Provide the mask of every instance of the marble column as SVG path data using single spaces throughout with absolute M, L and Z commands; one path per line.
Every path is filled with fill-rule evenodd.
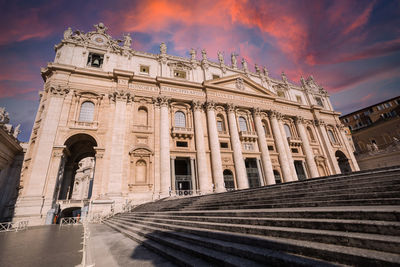
M 282 171 L 282 177 L 285 182 L 290 181 L 292 181 L 292 176 L 287 156 L 286 149 L 283 142 L 287 140 L 283 140 L 278 120 L 281 116 L 281 114 L 275 111 L 269 111 L 268 114 L 270 118 L 271 126 L 274 137 L 276 148 L 279 155 L 278 154 L 281 169 Z
M 216 192 L 225 192 L 226 190 L 224 186 L 224 180 L 223 176 L 222 163 L 220 150 L 220 146 L 217 128 L 216 122 L 215 109 L 215 104 L 212 102 L 207 102 L 206 106 L 207 110 L 207 117 L 208 131 L 211 156 L 212 173 L 215 185 Z
M 160 111 L 160 175 L 161 179 L 160 192 L 161 197 L 165 197 L 169 195 L 169 191 L 171 188 L 170 160 L 170 134 L 169 125 L 170 127 L 169 118 L 169 99 L 165 97 L 159 97 Z
M 232 104 L 228 104 L 227 107 L 228 118 L 229 128 L 234 159 L 238 188 L 241 189 L 249 188 L 249 185 L 245 165 L 242 150 L 241 142 L 239 137 L 237 125 L 236 121 L 235 108 Z
M 325 122 L 321 120 L 314 120 L 314 122 L 318 130 L 322 137 L 322 141 L 324 146 L 327 153 L 328 161 L 329 161 L 332 168 L 335 173 L 333 174 L 340 174 L 341 172 L 335 155 L 330 141 L 328 137 L 325 125 Z
M 254 109 L 253 111 L 253 115 L 255 124 L 256 132 L 257 132 L 259 149 L 261 153 L 261 159 L 263 167 L 264 176 L 266 180 L 267 185 L 275 184 L 275 179 L 274 177 L 272 163 L 270 157 L 266 140 L 265 132 L 262 124 L 260 114 L 260 110 L 258 109 Z
M 107 187 L 106 183 L 107 181 L 104 177 L 103 171 L 104 169 L 103 164 L 104 166 L 104 162 L 103 158 L 105 150 L 101 148 L 95 147 L 95 156 L 94 175 L 93 182 L 92 199 L 97 199 L 99 195 L 100 196 L 105 194 L 106 192 Z
M 191 175 L 192 187 L 192 191 L 194 195 L 196 192 L 196 181 L 195 164 L 195 160 L 194 158 L 190 158 Z
M 354 155 L 353 150 L 347 138 L 343 128 L 343 125 L 339 124 L 338 123 L 337 128 L 338 130 L 345 146 L 347 150 L 349 156 L 352 162 L 354 169 L 353 171 L 360 171 L 357 161 Z
M 118 91 L 110 95 L 111 101 L 115 101 L 115 107 L 113 119 L 112 134 L 110 150 L 110 163 L 108 185 L 108 190 L 107 195 L 114 197 L 122 197 L 122 181 L 124 174 L 123 161 L 124 163 L 125 156 L 124 152 L 126 136 L 126 121 L 127 103 L 131 101 L 133 97 L 129 92 L 123 91 Z
M 175 159 L 176 159 L 175 157 L 171 157 L 170 159 L 170 163 L 171 179 L 171 190 L 174 194 L 175 192 L 176 179 L 175 174 Z
M 302 117 L 295 117 L 295 121 L 300 137 L 302 141 L 302 146 L 306 157 L 306 161 L 310 174 L 310 178 L 319 177 L 319 175 L 317 167 L 314 158 L 313 152 L 309 142 L 308 136 L 304 126 L 304 118 Z
M 298 179 L 294 164 L 294 162 L 288 140 L 288 136 L 286 136 L 286 133 L 284 128 L 284 124 L 281 120 L 279 123 L 279 124 L 282 136 L 284 137 L 284 142 L 283 142 L 287 155 L 288 162 L 291 173 L 291 180 L 289 181 L 297 181 Z
M 195 140 L 196 149 L 197 165 L 199 185 L 199 189 L 201 194 L 212 193 L 212 187 L 208 175 L 206 155 L 204 137 L 203 125 L 202 112 L 203 103 L 197 101 L 192 103 L 193 110 L 194 116 Z
M 257 157 L 256 161 L 258 173 L 260 184 L 262 186 L 264 186 L 265 185 L 262 173 L 262 167 L 261 169 L 260 159 L 258 158 Z

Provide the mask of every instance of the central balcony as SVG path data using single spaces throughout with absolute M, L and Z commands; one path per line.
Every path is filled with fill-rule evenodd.
M 192 138 L 194 133 L 192 128 L 182 127 L 172 127 L 171 133 L 172 137 L 183 138 L 187 138 L 191 139 Z
M 292 147 L 300 147 L 302 143 L 301 139 L 297 137 L 289 137 L 287 138 L 289 146 Z
M 250 131 L 239 131 L 239 136 L 241 141 L 249 141 L 253 142 L 257 140 L 258 136 L 257 136 L 256 132 Z

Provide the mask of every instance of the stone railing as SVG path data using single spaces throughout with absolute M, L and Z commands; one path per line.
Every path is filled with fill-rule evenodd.
M 185 138 L 192 138 L 194 133 L 192 128 L 182 127 L 172 127 L 171 133 L 172 137 Z
M 258 136 L 257 136 L 256 132 L 250 131 L 239 131 L 239 136 L 241 141 L 252 141 L 252 142 L 256 141 Z
M 83 224 L 83 223 L 85 219 L 84 219 L 80 217 L 63 217 L 65 218 L 61 218 L 60 223 L 60 227 L 64 225 L 72 225 Z
M 194 190 L 175 190 L 176 196 L 192 196 L 194 194 Z
M 297 137 L 289 137 L 287 138 L 289 146 L 294 147 L 300 147 L 302 143 L 301 139 Z
M 0 223 L 0 232 L 8 232 L 13 231 L 17 232 L 22 230 L 26 230 L 28 226 L 29 222 L 28 220 L 22 220 L 24 221 L 12 222 Z

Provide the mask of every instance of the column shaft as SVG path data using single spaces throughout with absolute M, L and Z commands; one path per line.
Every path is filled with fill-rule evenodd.
M 211 157 L 212 173 L 215 185 L 216 192 L 225 192 L 226 190 L 224 186 L 224 180 L 223 175 L 222 164 L 218 134 L 215 115 L 214 107 L 212 103 L 207 103 L 207 119 L 208 127 L 209 141 L 211 153 Z
M 255 127 L 257 132 L 259 149 L 261 153 L 261 159 L 263 167 L 263 170 L 267 185 L 274 184 L 275 184 L 275 180 L 273 172 L 273 169 L 269 153 L 265 135 L 264 128 L 263 128 L 260 116 L 257 112 L 254 112 L 253 116 L 254 116 Z
M 328 159 L 331 164 L 332 168 L 335 172 L 334 174 L 339 174 L 341 173 L 335 154 L 334 154 L 332 146 L 328 137 L 325 125 L 322 121 L 317 121 L 317 127 L 319 131 L 321 134 L 323 143 L 324 143 L 327 153 Z
M 192 191 L 194 195 L 196 191 L 196 181 L 195 166 L 195 162 L 194 164 L 195 159 L 194 158 L 190 158 L 191 175 L 192 187 Z
M 160 195 L 163 197 L 169 195 L 169 191 L 171 188 L 170 164 L 170 155 L 169 132 L 169 123 L 168 104 L 168 100 L 163 98 L 160 103 L 161 107 L 160 108 L 160 176 L 161 176 Z
M 285 182 L 290 181 L 292 181 L 292 176 L 287 157 L 286 152 L 286 150 L 283 142 L 286 140 L 283 140 L 279 124 L 277 118 L 280 115 L 275 112 L 271 112 L 270 115 L 270 120 L 273 133 L 275 141 L 277 152 L 280 154 L 278 155 L 282 173 L 282 177 Z
M 297 118 L 296 121 L 297 128 L 301 139 L 304 151 L 306 157 L 306 161 L 308 168 L 309 169 L 311 178 L 318 177 L 319 177 L 319 175 L 317 167 L 315 162 L 314 157 L 305 128 L 304 127 L 302 118 Z
M 231 138 L 231 142 L 233 150 L 234 161 L 235 165 L 238 188 L 241 189 L 249 188 L 249 185 L 246 170 L 241 146 L 241 142 L 239 137 L 234 108 L 230 106 L 228 109 L 228 118 L 230 134 Z
M 297 174 L 295 168 L 291 150 L 288 142 L 288 138 L 286 135 L 284 127 L 282 122 L 279 122 L 279 124 L 282 136 L 284 137 L 283 143 L 287 154 L 287 158 L 290 170 L 292 175 L 291 176 L 291 180 L 289 181 L 294 181 L 298 180 Z
M 212 189 L 210 181 L 208 177 L 207 162 L 206 157 L 204 137 L 203 127 L 202 112 L 202 104 L 197 102 L 198 103 L 193 103 L 194 115 L 195 140 L 196 149 L 197 163 L 198 177 L 200 190 L 201 194 L 211 193 Z

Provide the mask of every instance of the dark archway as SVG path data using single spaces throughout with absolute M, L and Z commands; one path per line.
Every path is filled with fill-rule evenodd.
M 347 157 L 346 156 L 342 151 L 338 150 L 337 150 L 335 154 L 336 158 L 338 162 L 339 167 L 341 171 L 341 173 L 348 173 L 352 171 Z
M 89 199 L 91 196 L 91 192 L 93 184 L 94 163 L 95 151 L 94 147 L 98 146 L 96 140 L 91 136 L 87 134 L 76 134 L 67 139 L 65 143 L 67 153 L 64 160 L 64 166 L 60 166 L 63 170 L 63 174 L 58 183 L 59 185 L 57 189 L 57 199 L 62 200 L 68 200 L 73 196 L 74 186 L 78 185 L 80 186 L 84 183 L 81 181 L 75 181 L 78 169 L 83 174 L 80 176 L 85 176 L 88 184 L 84 187 L 85 192 L 80 192 L 81 197 L 74 197 L 78 200 Z M 93 167 L 91 169 L 81 165 L 85 160 L 87 161 L 86 166 L 90 163 Z M 91 173 L 84 173 L 89 171 Z

